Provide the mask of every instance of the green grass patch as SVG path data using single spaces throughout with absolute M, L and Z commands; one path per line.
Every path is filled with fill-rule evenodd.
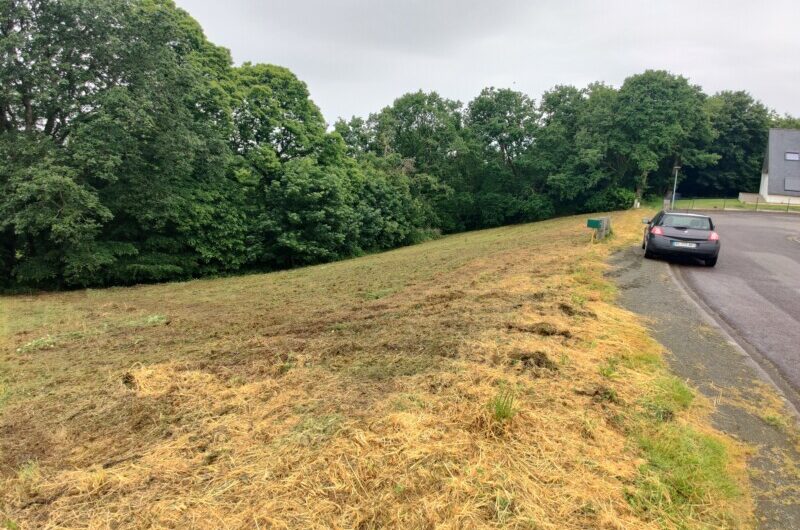
M 612 379 L 616 377 L 618 373 L 619 359 L 613 357 L 606 360 L 598 369 L 599 373 L 604 377 L 608 379 Z
M 738 200 L 738 198 L 697 198 L 695 199 L 679 199 L 675 201 L 675 209 L 680 210 L 713 210 L 717 209 L 722 210 L 753 210 L 785 211 L 800 212 L 800 205 L 775 204 L 762 202 L 757 203 L 745 203 Z
M 52 349 L 56 346 L 57 342 L 56 338 L 50 335 L 47 335 L 30 341 L 16 349 L 17 353 L 24 353 L 49 349 Z
M 363 299 L 368 300 L 375 300 L 383 298 L 392 294 L 398 290 L 395 288 L 385 288 L 365 292 L 360 295 Z
M 515 397 L 513 391 L 507 389 L 503 389 L 490 401 L 489 408 L 495 421 L 502 423 L 511 420 L 516 413 L 514 406 Z
M 504 523 L 513 515 L 513 497 L 508 492 L 500 491 L 495 494 L 493 501 L 492 511 L 497 522 Z
M 716 437 L 700 432 L 693 426 L 673 420 L 679 412 L 687 410 L 694 402 L 695 393 L 681 380 L 669 374 L 657 379 L 651 392 L 641 403 L 641 414 L 634 414 L 629 425 L 645 463 L 640 468 L 635 487 L 626 493 L 628 501 L 637 512 L 670 528 L 730 528 L 739 526 L 741 515 L 734 512 L 734 501 L 742 494 L 729 468 L 731 459 L 726 446 Z
M 441 360 L 435 357 L 411 356 L 402 356 L 393 358 L 379 357 L 360 359 L 349 365 L 346 370 L 351 375 L 357 378 L 375 381 L 384 381 L 399 377 L 411 376 L 431 370 L 441 366 Z
M 669 421 L 673 419 L 678 412 L 686 409 L 690 406 L 694 399 L 694 393 L 684 382 L 677 378 L 672 376 L 664 376 L 657 381 L 654 390 L 642 403 L 644 409 L 647 415 L 660 422 Z
M 645 352 L 625 353 L 619 356 L 621 366 L 634 370 L 643 371 L 647 373 L 650 373 L 664 365 L 663 359 L 659 353 L 655 351 L 643 351 Z
M 789 428 L 790 422 L 786 417 L 781 414 L 773 412 L 767 412 L 761 415 L 762 420 L 769 425 L 784 430 Z
M 712 527 L 735 527 L 736 516 L 729 509 L 722 509 L 722 502 L 731 500 L 740 495 L 739 488 L 731 477 L 727 467 L 729 459 L 726 448 L 718 439 L 698 432 L 690 426 L 673 423 L 663 423 L 654 428 L 651 424 L 638 435 L 639 448 L 647 462 L 641 467 L 635 490 L 627 492 L 628 501 L 639 512 L 670 527 L 684 528 L 695 527 L 694 522 L 700 520 Z

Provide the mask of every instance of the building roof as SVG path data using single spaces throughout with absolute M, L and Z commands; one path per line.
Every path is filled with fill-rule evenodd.
M 769 133 L 767 150 L 762 171 L 768 175 L 768 194 L 800 196 L 800 129 L 770 128 Z

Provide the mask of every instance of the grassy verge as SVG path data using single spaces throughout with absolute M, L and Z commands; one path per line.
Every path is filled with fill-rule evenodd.
M 698 209 L 705 210 L 712 209 L 738 210 L 781 211 L 800 212 L 800 206 L 792 205 L 788 205 L 788 211 L 786 204 L 770 204 L 762 202 L 757 205 L 754 203 L 745 203 L 740 201 L 736 198 L 722 199 L 724 198 L 701 198 L 697 199 L 680 199 L 675 201 L 675 208 L 681 210 L 689 210 Z
M 666 372 L 659 348 L 635 316 L 614 305 L 615 289 L 605 276 L 607 256 L 615 249 L 639 241 L 643 212 L 613 213 L 614 237 L 592 246 L 583 218 L 570 218 L 451 236 L 408 248 L 347 261 L 279 273 L 164 285 L 0 298 L 2 362 L 7 373 L 7 398 L 0 412 L 0 520 L 26 527 L 61 526 L 284 528 L 484 528 L 581 528 L 738 527 L 749 524 L 750 501 L 741 481 L 741 452 L 712 429 L 704 418 L 709 406 Z

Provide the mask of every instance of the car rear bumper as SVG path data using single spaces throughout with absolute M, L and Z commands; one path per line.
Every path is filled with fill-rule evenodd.
M 712 258 L 717 257 L 719 253 L 720 245 L 718 241 L 693 241 L 697 244 L 696 248 L 677 247 L 673 245 L 674 239 L 666 236 L 659 236 L 649 235 L 647 246 L 649 252 L 661 255 L 677 255 L 692 256 L 700 258 Z

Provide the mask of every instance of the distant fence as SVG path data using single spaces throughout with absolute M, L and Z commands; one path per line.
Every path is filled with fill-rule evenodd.
M 675 201 L 673 210 L 678 211 L 707 210 L 740 211 L 769 211 L 791 213 L 800 213 L 800 204 L 793 202 L 766 202 L 757 194 L 740 194 L 739 197 L 729 198 L 705 198 L 701 197 L 693 198 L 689 198 L 683 197 Z

